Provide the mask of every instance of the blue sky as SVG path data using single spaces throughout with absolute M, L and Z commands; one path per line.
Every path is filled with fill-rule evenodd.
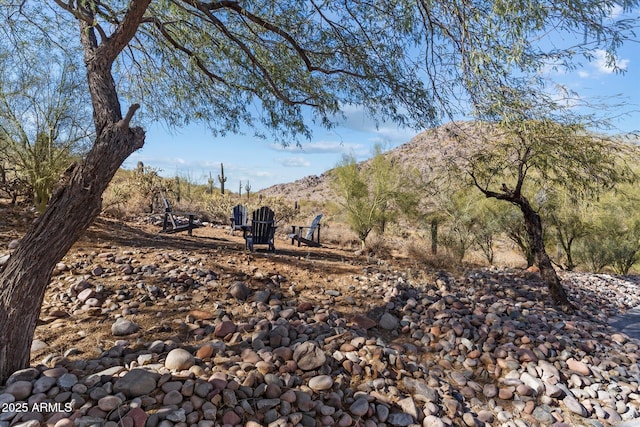
M 309 175 L 318 175 L 336 166 L 344 154 L 353 154 L 358 161 L 370 157 L 376 144 L 391 149 L 409 141 L 417 132 L 413 130 L 399 128 L 394 125 L 383 124 L 378 127 L 359 110 L 346 110 L 346 120 L 338 127 L 330 131 L 322 128 L 315 128 L 312 141 L 304 142 L 301 147 L 292 146 L 286 147 L 253 137 L 250 130 L 244 135 L 230 135 L 214 139 L 202 124 L 171 131 L 159 125 L 148 127 L 145 147 L 132 155 L 123 163 L 126 169 L 134 168 L 138 161 L 159 170 L 162 176 L 181 176 L 195 182 L 205 182 L 210 174 L 215 179 L 220 172 L 220 163 L 224 163 L 225 174 L 228 178 L 226 188 L 237 192 L 240 180 L 244 184 L 249 181 L 253 192 L 275 184 L 291 182 Z M 573 71 L 564 73 L 549 71 L 549 76 L 554 80 L 578 92 L 583 98 L 594 99 L 621 106 L 608 112 L 617 117 L 613 123 L 623 132 L 640 131 L 640 43 L 630 43 L 619 50 L 618 65 L 627 71 L 623 74 L 614 73 L 606 64 L 602 55 L 596 51 L 594 60 Z

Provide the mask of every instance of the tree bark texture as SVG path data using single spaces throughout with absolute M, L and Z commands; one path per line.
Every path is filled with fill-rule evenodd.
M 555 305 L 564 307 L 571 310 L 575 309 L 563 287 L 544 246 L 542 221 L 539 215 L 533 208 L 527 198 L 521 194 L 522 178 L 521 178 L 515 190 L 511 190 L 503 183 L 501 192 L 490 191 L 480 186 L 476 183 L 476 186 L 488 197 L 509 202 L 518 207 L 522 212 L 527 235 L 531 252 L 540 271 L 541 278 L 547 285 L 551 299 Z
M 79 3 L 76 16 L 80 27 L 80 40 L 84 49 L 87 78 L 92 101 L 96 138 L 93 147 L 81 164 L 69 168 L 62 178 L 58 189 L 52 196 L 46 209 L 23 238 L 0 274 L 0 385 L 14 372 L 28 366 L 32 341 L 45 292 L 55 266 L 99 214 L 102 206 L 102 195 L 114 175 L 126 158 L 144 144 L 145 134 L 141 128 L 128 126 L 139 105 L 132 106 L 123 120 L 116 87 L 111 70 L 114 61 L 133 37 L 151 0 L 131 0 L 124 18 L 109 37 L 96 37 L 91 8 Z
M 1 288 L 0 293 L 0 384 L 4 382 L 12 372 L 28 367 L 31 343 L 46 289 L 49 283 L 54 267 L 101 211 L 102 195 L 111 179 L 122 163 L 132 152 L 143 146 L 145 133 L 139 128 L 131 128 L 122 120 L 105 127 L 85 161 L 69 170 L 67 180 L 53 196 L 46 210 L 22 239 L 0 275 Z
M 567 295 L 553 266 L 550 258 L 546 252 L 544 245 L 542 224 L 539 214 L 535 211 L 523 196 L 517 203 L 523 214 L 526 229 L 530 242 L 531 250 L 535 258 L 536 264 L 540 270 L 540 275 L 548 287 L 551 298 L 556 305 L 569 307 L 573 307 L 569 300 Z

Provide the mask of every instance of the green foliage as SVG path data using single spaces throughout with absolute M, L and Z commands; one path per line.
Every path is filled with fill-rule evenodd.
M 501 207 L 494 200 L 483 198 L 476 205 L 476 226 L 474 232 L 474 241 L 475 247 L 479 249 L 487 262 L 491 265 L 494 263 L 494 243 L 497 238 L 502 232 L 500 221 L 500 211 Z
M 587 201 L 567 192 L 564 188 L 552 188 L 547 193 L 547 199 L 544 204 L 542 211 L 544 220 L 550 225 L 553 236 L 562 250 L 562 260 L 556 260 L 556 263 L 564 261 L 564 268 L 570 271 L 575 269 L 577 265 L 574 258 L 573 249 L 575 244 L 589 233 L 590 225 L 586 214 L 588 207 Z
M 493 264 L 494 256 L 494 242 L 503 230 L 500 220 L 500 207 L 492 200 L 481 197 L 469 187 L 460 187 L 449 192 L 444 191 L 439 194 L 436 204 L 441 219 L 439 223 L 442 243 L 457 261 L 461 262 L 470 249 L 478 249 L 489 264 Z
M 441 223 L 440 232 L 442 244 L 451 252 L 458 262 L 461 262 L 469 249 L 473 246 L 476 239 L 475 232 L 479 218 L 477 214 L 477 196 L 474 196 L 466 187 L 449 194 L 441 193 L 442 200 L 439 207 L 445 215 L 445 221 Z
M 159 170 L 145 165 L 141 162 L 139 162 L 132 177 L 131 186 L 141 198 L 144 211 L 150 213 L 154 212 L 154 208 L 160 205 L 160 198 L 167 186 L 164 179 L 159 176 Z
M 526 231 L 522 217 L 522 213 L 517 210 L 514 206 L 504 206 L 495 212 L 497 212 L 497 221 L 501 229 L 508 239 L 518 248 L 525 259 L 527 267 L 534 265 L 535 261 L 529 238 Z
M 210 221 L 221 224 L 229 224 L 229 219 L 232 215 L 232 210 L 234 206 L 238 204 L 236 198 L 230 194 L 214 193 L 206 199 L 204 206 L 204 211 L 208 214 Z
M 229 224 L 229 219 L 231 216 L 233 207 L 239 203 L 237 196 L 226 193 L 226 194 L 217 193 L 210 196 L 204 197 L 204 210 L 209 217 L 210 221 L 221 224 Z M 279 226 L 290 223 L 296 217 L 298 213 L 294 208 L 293 204 L 280 197 L 273 197 L 255 198 L 255 197 L 248 202 L 244 203 L 247 207 L 249 215 L 255 210 L 262 206 L 268 206 L 274 211 L 276 222 Z
M 635 209 L 637 201 L 622 194 L 609 193 L 590 209 L 590 225 L 588 231 L 579 243 L 576 256 L 592 270 L 598 272 L 609 266 L 618 274 L 627 274 L 640 258 L 640 216 Z
M 0 1 L 3 23 L 3 39 L 13 41 L 15 50 L 32 42 L 53 52 L 79 45 L 78 21 L 90 21 L 81 34 L 102 43 L 120 43 L 113 33 L 135 35 L 127 45 L 117 46 L 120 51 L 105 50 L 115 61 L 113 70 L 121 97 L 130 103 L 145 100 L 141 112 L 149 120 L 164 119 L 174 126 L 200 119 L 218 134 L 238 131 L 245 123 L 257 129 L 272 129 L 277 139 L 287 144 L 311 133 L 304 119 L 310 108 L 313 121 L 330 127 L 341 120 L 341 107 L 361 105 L 370 116 L 424 128 L 436 122 L 444 112 L 452 115 L 470 104 L 480 118 L 509 107 L 509 98 L 523 95 L 508 92 L 509 88 L 524 87 L 532 96 L 544 91 L 540 70 L 552 57 L 555 68 L 574 68 L 581 57 L 591 59 L 595 49 L 603 49 L 612 61 L 621 42 L 633 37 L 634 21 L 611 18 L 611 11 L 621 3 L 608 1 L 557 2 L 552 0 L 525 3 L 517 1 L 451 3 L 442 1 L 383 0 L 374 5 L 364 0 L 351 0 L 347 8 L 342 3 L 289 0 L 216 3 L 203 11 L 203 4 L 178 0 L 151 2 L 93 2 L 90 9 L 83 6 L 85 2 L 42 2 L 30 0 L 22 2 Z M 143 9 L 140 20 L 126 19 L 131 9 Z M 623 7 L 629 11 L 637 1 L 623 1 Z
M 0 42 L 0 165 L 3 187 L 14 201 L 21 195 L 30 194 L 37 211 L 43 212 L 54 188 L 62 173 L 83 153 L 88 137 L 92 134 L 89 130 L 90 117 L 85 103 L 87 96 L 80 70 L 67 60 L 47 55 L 31 46 L 25 46 L 17 55 L 10 52 L 4 42 Z
M 396 161 L 382 154 L 380 147 L 376 147 L 375 155 L 367 165 L 358 165 L 353 157 L 345 156 L 339 166 L 332 171 L 331 185 L 346 215 L 346 221 L 365 247 L 366 240 L 372 230 L 376 229 L 379 234 L 383 233 L 387 224 L 396 221 L 399 216 L 408 214 L 417 206 L 419 198 L 419 190 L 411 181 L 412 174 Z

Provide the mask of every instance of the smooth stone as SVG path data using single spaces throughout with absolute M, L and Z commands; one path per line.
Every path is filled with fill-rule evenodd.
M 11 375 L 7 379 L 5 384 L 10 385 L 18 381 L 32 381 L 40 376 L 40 371 L 35 368 L 27 368 L 16 371 Z
M 30 351 L 33 353 L 36 352 L 43 350 L 47 348 L 48 348 L 48 344 L 44 341 L 36 339 L 35 338 L 32 342 Z
M 156 389 L 160 374 L 156 372 L 148 371 L 145 369 L 133 369 L 115 382 L 113 389 L 116 393 L 122 392 L 126 397 L 131 398 L 150 394 L 154 390 Z
M 241 418 L 237 413 L 232 410 L 227 412 L 222 416 L 222 420 L 223 424 L 231 425 L 234 426 L 241 423 L 242 419 Z
M 34 394 L 45 393 L 55 385 L 57 380 L 54 378 L 43 376 L 38 378 L 33 385 L 32 393 Z
M 120 316 L 114 323 L 111 328 L 112 335 L 117 336 L 125 336 L 133 334 L 139 331 L 140 327 L 134 322 L 124 318 Z
M 311 378 L 308 384 L 311 389 L 315 391 L 322 391 L 331 389 L 334 383 L 333 379 L 328 375 L 320 375 Z
M 369 409 L 369 404 L 366 398 L 362 397 L 361 397 L 357 399 L 350 405 L 349 410 L 352 414 L 358 417 L 364 416 L 368 411 Z
M 125 419 L 131 419 L 134 427 L 145 427 L 146 422 L 148 418 L 148 416 L 144 410 L 138 407 L 132 409 L 125 415 Z
M 232 284 L 229 289 L 230 294 L 235 298 L 239 300 L 244 301 L 247 299 L 251 292 L 245 283 L 237 281 Z
M 573 358 L 571 358 L 566 361 L 567 365 L 567 366 L 570 370 L 579 374 L 584 375 L 586 376 L 591 374 L 591 370 L 589 368 L 584 362 L 578 361 Z
M 102 410 L 106 412 L 113 411 L 111 410 L 115 409 L 123 403 L 122 399 L 116 396 L 106 396 L 98 400 L 98 407 Z
M 409 426 L 415 423 L 414 419 L 411 415 L 404 413 L 391 413 L 387 419 L 387 423 L 393 426 L 399 426 L 404 427 Z
M 430 387 L 427 383 L 422 380 L 405 377 L 403 379 L 403 384 L 412 395 L 417 400 L 425 402 L 439 402 L 440 396 L 438 392 L 434 388 Z
M 553 416 L 548 410 L 541 406 L 536 406 L 532 412 L 532 416 L 538 421 L 546 425 L 548 425 L 554 422 L 555 418 Z
M 33 387 L 33 383 L 30 381 L 19 380 L 10 384 L 5 388 L 4 392 L 12 395 L 18 401 L 24 400 L 31 395 Z
M 165 394 L 164 398 L 163 399 L 163 405 L 167 406 L 180 404 L 183 400 L 183 396 L 179 390 L 172 390 Z
M 563 399 L 563 402 L 565 405 L 571 412 L 581 416 L 582 417 L 587 417 L 588 413 L 585 407 L 577 400 L 570 396 L 568 396 Z
M 214 348 L 213 344 L 210 343 L 206 343 L 199 348 L 196 353 L 196 357 L 200 359 L 206 359 L 210 358 L 213 354 L 214 352 Z
M 217 324 L 214 330 L 214 336 L 219 337 L 224 337 L 235 332 L 236 332 L 237 328 L 236 324 L 234 322 L 230 321 L 224 321 Z
M 172 350 L 167 354 L 164 365 L 167 369 L 174 370 L 187 370 L 195 364 L 195 358 L 191 353 L 186 350 L 179 348 L 177 348 Z
M 293 358 L 296 362 L 299 368 L 305 371 L 313 370 L 325 364 L 326 360 L 325 353 L 313 342 L 307 341 L 296 347 L 293 354 Z
M 398 328 L 399 322 L 398 318 L 393 315 L 390 313 L 384 313 L 381 317 L 379 321 L 379 325 L 382 329 L 389 330 L 394 330 Z
M 57 383 L 61 388 L 66 390 L 71 389 L 74 385 L 78 383 L 78 379 L 76 375 L 69 373 L 65 373 L 58 378 Z

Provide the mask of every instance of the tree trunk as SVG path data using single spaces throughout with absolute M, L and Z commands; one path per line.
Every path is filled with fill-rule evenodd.
M 434 218 L 431 222 L 431 253 L 434 255 L 438 254 L 437 253 L 438 241 L 438 220 Z
M 0 384 L 4 382 L 14 371 L 28 367 L 31 344 L 44 295 L 55 266 L 101 211 L 102 195 L 111 179 L 122 163 L 131 153 L 143 146 L 145 133 L 139 128 L 130 128 L 123 120 L 105 127 L 83 164 L 69 168 L 65 183 L 53 196 L 45 211 L 23 238 L 0 275 L 2 286 L 0 293 Z
M 123 120 L 115 83 L 111 71 L 113 62 L 134 36 L 151 0 L 131 0 L 125 17 L 109 38 L 101 38 L 101 44 L 96 36 L 91 8 L 82 2 L 79 6 L 80 39 L 84 49 L 88 84 L 91 95 L 96 136 L 93 147 L 80 165 L 69 168 L 61 180 L 59 189 L 54 193 L 46 209 L 25 235 L 0 274 L 1 289 L 0 294 L 0 383 L 4 383 L 13 372 L 28 366 L 32 340 L 45 292 L 56 264 L 62 258 L 101 211 L 102 195 L 115 173 L 128 156 L 143 146 L 145 135 L 141 128 L 132 128 L 128 125 L 139 105 L 133 105 Z
M 543 239 L 543 230 L 540 216 L 531 206 L 525 198 L 521 197 L 516 203 L 522 211 L 524 219 L 526 231 L 530 240 L 530 247 L 534 256 L 542 278 L 548 286 L 549 292 L 554 304 L 573 308 L 564 289 L 548 255 L 546 252 Z

